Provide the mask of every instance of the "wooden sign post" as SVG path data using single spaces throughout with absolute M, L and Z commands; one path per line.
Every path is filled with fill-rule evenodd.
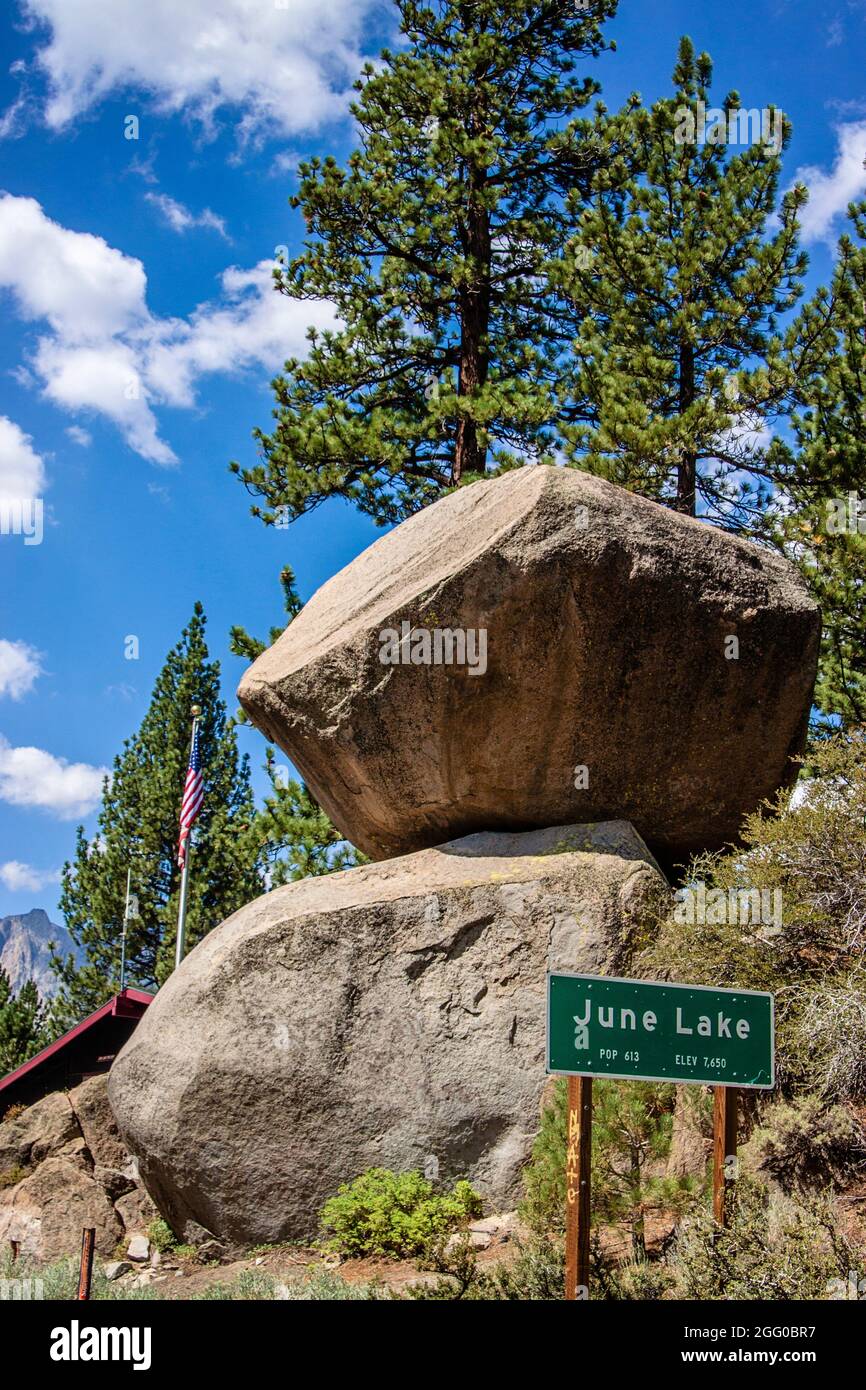
M 713 1212 L 721 1227 L 730 1219 L 730 1196 L 736 1173 L 738 1089 L 771 1089 L 774 1084 L 774 999 L 770 993 L 560 973 L 548 974 L 547 1073 L 568 1077 L 566 1184 L 566 1300 L 586 1300 L 589 1296 L 592 1099 L 592 1077 L 713 1085 L 714 1093 Z
M 592 1077 L 568 1076 L 568 1102 L 566 1180 L 567 1193 L 566 1216 L 566 1300 L 588 1299 L 589 1280 L 592 1108 Z
M 738 1093 L 736 1087 L 716 1086 L 714 1090 L 713 1147 L 713 1213 L 716 1223 L 723 1227 L 727 1225 L 730 1214 L 730 1195 L 736 1176 Z
M 89 1301 L 91 1294 L 91 1289 L 96 1228 L 84 1228 L 82 1232 L 82 1243 L 77 1301 Z

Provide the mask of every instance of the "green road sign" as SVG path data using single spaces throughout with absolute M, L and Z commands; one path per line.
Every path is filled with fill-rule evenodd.
M 604 977 L 555 973 L 548 976 L 547 1071 L 552 1073 L 764 1088 L 774 1086 L 774 1026 L 773 995 L 766 993 Z

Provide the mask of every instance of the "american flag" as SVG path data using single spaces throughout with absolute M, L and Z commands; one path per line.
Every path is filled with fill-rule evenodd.
M 185 866 L 187 850 L 191 829 L 198 815 L 204 796 L 203 778 L 199 739 L 198 723 L 196 722 L 183 796 L 180 817 L 180 835 L 178 853 L 178 864 L 181 869 Z

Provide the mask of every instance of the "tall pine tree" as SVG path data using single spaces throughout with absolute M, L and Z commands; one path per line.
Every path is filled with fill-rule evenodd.
M 40 999 L 34 980 L 27 980 L 15 994 L 6 971 L 0 965 L 0 1076 L 12 1071 L 36 1053 L 49 1040 L 45 1030 L 45 1008 Z
M 290 360 L 275 382 L 276 424 L 271 434 L 256 430 L 261 461 L 248 469 L 233 465 L 250 492 L 263 500 L 252 509 L 267 522 L 296 518 L 333 494 L 348 498 L 382 525 L 404 518 L 447 488 L 496 466 L 546 456 L 552 437 L 558 357 L 565 347 L 567 320 L 559 292 L 543 276 L 544 263 L 562 247 L 566 217 L 559 189 L 586 183 L 596 160 L 591 142 L 562 141 L 561 128 L 598 90 L 591 78 L 575 76 L 576 62 L 605 48 L 600 25 L 615 12 L 615 0 L 396 0 L 408 47 L 364 68 L 353 110 L 361 142 L 344 169 L 331 157 L 300 165 L 300 192 L 291 201 L 305 217 L 308 237 L 304 253 L 275 273 L 279 290 L 294 299 L 331 300 L 341 321 L 333 331 L 311 334 L 307 361 Z
M 799 248 L 797 213 L 806 196 L 800 187 L 778 200 L 781 157 L 790 132 L 781 112 L 741 113 L 738 93 L 730 93 L 715 114 L 711 107 L 712 62 L 684 37 L 680 45 L 672 95 L 646 109 L 635 96 L 617 115 L 600 108 L 584 133 L 613 152 L 595 174 L 589 203 L 581 189 L 571 202 L 576 228 L 553 276 L 568 291 L 574 306 L 574 357 L 561 382 L 565 453 L 576 465 L 691 514 L 700 513 L 731 529 L 756 528 L 778 480 L 767 461 L 766 426 L 789 409 L 796 377 L 780 335 L 779 318 L 797 302 L 806 259 Z
M 75 856 L 64 868 L 60 905 L 69 931 L 86 958 L 80 966 L 70 957 L 53 961 L 61 986 L 51 1010 L 52 1025 L 59 1032 L 104 1002 L 118 987 L 127 872 L 131 866 L 134 914 L 127 923 L 127 983 L 150 989 L 162 982 L 173 968 L 180 876 L 176 861 L 181 800 L 190 750 L 191 706 L 201 705 L 200 736 L 205 798 L 193 831 L 187 923 L 188 949 L 227 916 L 263 890 L 259 856 L 251 833 L 254 811 L 247 758 L 239 758 L 234 727 L 221 697 L 219 663 L 209 659 L 202 606 L 196 603 L 192 618 L 157 677 L 149 708 L 137 733 L 125 743 L 104 789 L 97 834 L 91 839 L 79 826 Z
M 798 377 L 802 404 L 792 417 L 793 445 L 780 438 L 773 447 L 790 475 L 791 508 L 778 525 L 782 545 L 800 564 L 823 613 L 824 629 L 815 701 L 826 716 L 850 726 L 866 723 L 866 404 L 866 201 L 849 206 L 850 231 L 840 237 L 837 260 L 830 286 L 821 288 L 804 307 L 795 326 L 795 341 L 809 344 L 811 372 Z

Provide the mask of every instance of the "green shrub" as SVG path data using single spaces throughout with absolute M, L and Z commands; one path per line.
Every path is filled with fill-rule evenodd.
M 166 1221 L 159 1216 L 153 1220 L 147 1228 L 147 1235 L 154 1248 L 162 1253 L 166 1253 L 175 1249 L 178 1244 L 177 1238 Z
M 27 1169 L 17 1164 L 11 1168 L 0 1173 L 0 1190 L 14 1186 L 27 1176 Z
M 273 1275 L 261 1270 L 245 1270 L 232 1281 L 215 1283 L 191 1297 L 192 1301 L 363 1301 L 390 1298 L 391 1294 L 380 1285 L 369 1282 L 350 1284 L 332 1271 L 318 1270 L 306 1274 L 303 1278 L 282 1283 Z
M 526 1242 L 516 1241 L 517 1257 L 511 1261 L 490 1267 L 479 1266 L 475 1252 L 468 1242 L 438 1243 L 425 1259 L 441 1277 L 436 1282 L 410 1286 L 403 1297 L 421 1301 L 563 1301 L 565 1291 L 565 1267 L 564 1240 L 559 1236 L 533 1235 Z M 620 1266 L 604 1257 L 597 1236 L 593 1241 L 590 1285 L 592 1298 L 596 1300 L 656 1300 L 669 1294 L 674 1284 L 674 1275 L 663 1261 L 632 1261 Z
M 855 1254 L 838 1227 L 828 1195 L 796 1199 L 772 1194 L 757 1180 L 745 1176 L 738 1181 L 729 1228 L 719 1229 L 708 1209 L 695 1213 L 682 1222 L 671 1263 L 675 1278 L 675 1297 L 692 1300 L 824 1300 L 837 1296 L 832 1292 L 858 1268 Z
M 216 1282 L 190 1297 L 190 1301 L 269 1301 L 279 1298 L 278 1284 L 273 1276 L 262 1270 L 243 1270 L 236 1278 L 228 1282 Z
M 866 978 L 863 971 L 866 921 L 866 731 L 853 731 L 830 738 L 813 749 L 802 799 L 791 809 L 788 792 L 744 822 L 742 847 L 727 853 L 702 855 L 691 864 L 687 879 L 727 893 L 780 894 L 781 922 L 744 920 L 689 922 L 673 909 L 655 939 L 639 960 L 635 971 L 646 977 L 699 984 L 768 990 L 776 994 L 776 1077 L 786 1090 L 797 1087 L 823 1093 L 832 1099 L 866 1098 Z
M 518 1257 L 512 1263 L 500 1266 L 484 1277 L 489 1292 L 484 1296 L 511 1301 L 558 1301 L 564 1299 L 565 1263 L 564 1241 L 544 1236 L 534 1235 L 525 1243 L 518 1242 Z
M 350 1283 L 333 1271 L 317 1270 L 306 1275 L 303 1279 L 286 1284 L 280 1289 L 279 1298 L 291 1301 L 373 1301 L 391 1299 L 393 1295 L 382 1285 L 375 1282 Z
M 341 1185 L 337 1193 L 326 1202 L 321 1214 L 322 1229 L 330 1234 L 325 1248 L 348 1257 L 381 1256 L 412 1257 L 421 1254 L 433 1238 L 454 1230 L 481 1211 L 481 1200 L 466 1181 L 457 1182 L 451 1193 L 435 1193 L 431 1183 L 418 1171 L 400 1174 L 374 1167 L 350 1183 Z
M 600 1244 L 596 1238 L 592 1245 L 590 1285 L 592 1299 L 596 1300 L 617 1301 L 654 1301 L 671 1296 L 675 1286 L 675 1275 L 666 1260 L 632 1259 L 624 1263 L 613 1260 L 603 1254 Z
M 25 1257 L 20 1257 L 14 1264 L 8 1254 L 0 1261 L 0 1277 L 7 1280 L 28 1279 L 41 1282 L 44 1301 L 74 1301 L 77 1295 L 80 1267 L 79 1257 L 73 1256 L 65 1257 L 46 1265 L 41 1265 Z M 94 1263 L 91 1295 L 92 1301 L 151 1301 L 160 1298 L 159 1292 L 150 1287 L 135 1288 L 117 1281 L 109 1281 L 105 1276 L 101 1262 L 97 1259 Z
M 401 1297 L 415 1301 L 556 1301 L 564 1298 L 564 1241 L 535 1235 L 525 1245 L 517 1241 L 517 1257 L 507 1264 L 484 1268 L 479 1265 L 476 1252 L 467 1237 L 449 1240 L 441 1236 L 430 1242 L 423 1256 L 423 1265 L 440 1276 L 436 1281 L 412 1284 Z
M 811 1058 L 812 1072 L 818 1076 L 822 1095 L 839 1100 L 858 1100 L 866 1095 L 866 989 L 861 965 L 858 961 L 856 969 L 805 990 L 797 1000 L 799 1007 L 791 1032 L 794 1045 L 801 1056 Z
M 524 1196 L 519 1208 L 521 1217 L 534 1233 L 543 1234 L 551 1231 L 564 1232 L 566 1199 L 565 1169 L 567 1130 L 567 1081 L 558 1078 L 551 1089 L 549 1102 L 543 1108 L 539 1131 L 534 1143 L 530 1159 L 522 1173 Z
M 772 1176 L 787 1193 L 819 1183 L 826 1188 L 829 1179 L 841 1186 L 866 1165 L 866 1136 L 857 1118 L 847 1106 L 827 1104 L 814 1094 L 789 1102 L 781 1101 L 767 1108 L 744 1153 L 744 1158 Z

